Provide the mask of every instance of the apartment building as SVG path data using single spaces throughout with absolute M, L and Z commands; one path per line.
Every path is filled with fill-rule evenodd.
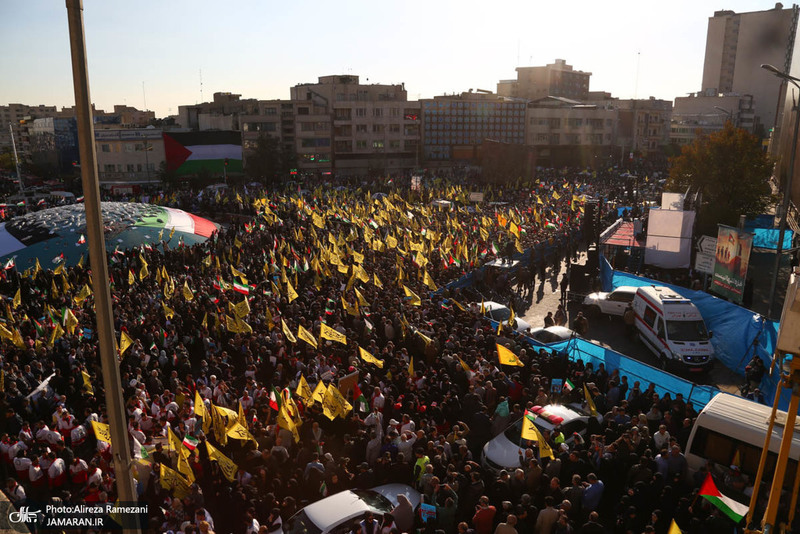
M 100 182 L 105 184 L 124 183 L 143 183 L 159 181 L 159 167 L 165 160 L 165 154 L 162 128 L 123 128 L 121 129 L 95 129 L 95 137 L 98 172 Z
M 419 101 L 422 118 L 423 132 L 422 138 L 424 158 L 428 164 L 474 164 L 480 161 L 480 147 L 485 140 L 521 145 L 525 143 L 526 127 L 526 104 L 523 100 L 506 98 L 487 92 L 472 93 L 468 92 L 457 95 L 445 95 Z
M 526 112 L 526 144 L 535 148 L 537 165 L 546 166 L 560 166 L 564 165 L 593 166 L 604 162 L 616 152 L 615 147 L 617 140 L 618 110 L 613 105 L 589 104 L 561 97 L 549 96 L 529 103 Z
M 333 148 L 331 166 L 338 174 L 388 174 L 411 170 L 420 164 L 420 108 L 418 102 L 408 102 L 404 84 L 361 84 L 358 76 L 348 75 L 321 76 L 316 83 L 300 84 L 290 89 L 291 101 L 312 103 L 325 109 L 330 115 L 330 139 Z M 324 143 L 318 136 L 315 141 L 304 134 L 303 129 L 309 132 L 327 131 L 322 124 L 308 118 L 297 116 L 299 142 L 298 157 L 301 166 L 308 165 L 307 153 L 314 143 Z
M 543 66 L 521 67 L 516 68 L 517 80 L 501 80 L 497 85 L 497 94 L 506 97 L 530 100 L 537 100 L 550 96 L 561 97 L 576 100 L 587 100 L 589 93 L 590 72 L 577 71 L 563 59 L 556 59 L 554 63 Z
M 13 127 L 17 151 L 21 158 L 26 158 L 29 150 L 30 133 L 30 129 L 33 119 L 51 116 L 57 111 L 56 106 L 48 106 L 44 105 L 30 106 L 18 103 L 12 103 L 4 106 L 0 106 L 0 151 L 11 149 L 12 145 L 9 126 Z
M 756 120 L 754 100 L 752 95 L 745 95 L 727 94 L 723 95 L 694 93 L 688 96 L 676 98 L 672 112 L 670 130 L 670 144 L 681 145 L 691 144 L 699 135 L 707 135 L 721 130 L 728 120 L 735 126 L 751 132 L 755 131 Z

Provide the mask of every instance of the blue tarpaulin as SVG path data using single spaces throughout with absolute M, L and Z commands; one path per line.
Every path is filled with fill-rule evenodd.
M 582 360 L 586 364 L 591 362 L 595 370 L 602 362 L 607 370 L 619 369 L 620 375 L 627 376 L 631 386 L 638 381 L 643 392 L 651 383 L 655 384 L 655 390 L 661 396 L 669 392 L 673 399 L 679 393 L 699 411 L 720 391 L 716 387 L 710 386 L 698 385 L 669 373 L 609 349 L 580 338 L 555 344 L 545 345 L 548 349 L 567 352 L 570 361 Z M 536 346 L 541 344 L 529 339 L 530 344 Z
M 666 286 L 683 296 L 692 300 L 702 315 L 708 329 L 713 332 L 712 343 L 717 361 L 738 374 L 744 376 L 745 367 L 756 351 L 769 369 L 776 342 L 779 324 L 751 311 L 703 292 L 681 287 L 619 271 L 614 271 L 606 259 L 601 257 L 601 279 L 604 289 L 608 291 L 621 286 L 632 286 L 637 287 L 651 285 Z M 767 399 L 774 398 L 778 378 L 765 376 L 761 388 Z M 781 403 L 782 410 L 788 408 L 788 390 Z
M 767 228 L 755 228 L 751 230 L 754 235 L 753 244 L 753 248 L 759 248 L 776 250 L 779 239 L 779 229 Z M 789 229 L 785 229 L 784 238 L 782 247 L 784 250 L 792 247 L 793 232 Z

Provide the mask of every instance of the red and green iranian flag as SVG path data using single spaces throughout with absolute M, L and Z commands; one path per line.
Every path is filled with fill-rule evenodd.
M 175 172 L 179 175 L 193 175 L 204 171 L 222 176 L 223 172 L 231 173 L 239 173 L 243 172 L 242 159 L 242 148 L 241 133 L 234 131 L 204 131 L 200 132 L 164 132 L 163 137 L 167 170 Z
M 716 486 L 710 474 L 708 474 L 705 479 L 700 489 L 699 494 L 718 508 L 734 522 L 739 523 L 749 510 L 748 506 L 737 501 L 721 493 Z
M 190 450 L 193 451 L 197 448 L 199 441 L 199 440 L 189 435 L 186 435 L 183 440 L 182 444 Z

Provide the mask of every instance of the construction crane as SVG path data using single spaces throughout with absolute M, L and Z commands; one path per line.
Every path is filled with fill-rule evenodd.
M 795 426 L 800 400 L 800 273 L 792 273 L 784 302 L 777 342 L 770 373 L 779 372 L 779 379 L 763 448 L 746 519 L 745 534 L 772 534 L 776 532 L 789 532 L 797 511 L 798 490 L 800 486 L 800 461 L 794 475 L 794 481 L 788 509 L 789 513 L 787 524 L 776 525 L 778 510 L 783 488 L 784 478 L 787 471 L 794 432 L 791 431 Z M 759 490 L 764 472 L 779 403 L 784 389 L 790 389 L 791 395 L 784 428 L 789 430 L 783 432 L 779 451 L 768 496 L 768 502 L 761 521 L 757 522 L 755 516 Z

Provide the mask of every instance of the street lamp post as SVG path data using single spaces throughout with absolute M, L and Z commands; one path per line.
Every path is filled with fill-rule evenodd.
M 794 173 L 798 139 L 798 130 L 800 126 L 800 109 L 797 102 L 793 97 L 794 127 L 791 152 L 790 166 L 783 194 L 783 200 L 781 210 L 781 216 L 779 226 L 779 234 L 774 265 L 769 294 L 767 315 L 771 316 L 775 296 L 779 267 L 783 252 L 783 244 L 787 221 L 788 212 Z M 776 76 L 781 79 L 792 84 L 800 91 L 799 79 L 781 71 L 773 65 L 767 64 L 762 64 L 761 68 L 771 72 Z

